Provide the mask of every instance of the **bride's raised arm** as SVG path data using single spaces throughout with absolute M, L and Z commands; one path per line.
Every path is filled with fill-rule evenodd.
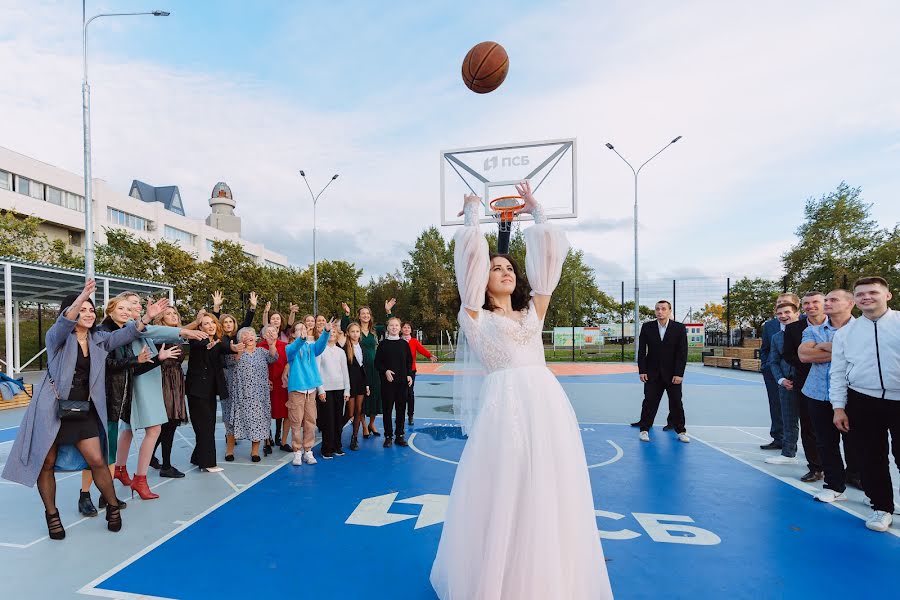
M 526 274 L 532 290 L 532 297 L 538 317 L 543 320 L 549 306 L 550 298 L 560 279 L 563 264 L 569 248 L 569 243 L 564 232 L 548 222 L 542 207 L 533 197 L 529 181 L 517 185 L 516 189 L 525 201 L 525 207 L 522 211 L 531 213 L 534 218 L 535 224 L 524 231 L 526 246 Z
M 474 194 L 465 196 L 463 213 L 465 226 L 454 235 L 455 244 L 454 259 L 457 283 L 462 307 L 473 319 L 477 319 L 484 302 L 484 297 L 490 270 L 490 261 L 487 241 L 480 231 L 478 214 L 481 204 L 480 198 Z

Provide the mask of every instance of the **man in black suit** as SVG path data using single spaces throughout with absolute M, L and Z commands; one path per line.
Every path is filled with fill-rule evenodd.
M 649 442 L 649 431 L 655 419 L 663 393 L 667 393 L 669 404 L 669 414 L 668 423 L 678 436 L 679 440 L 686 443 L 690 441 L 685 428 L 685 417 L 682 399 L 682 383 L 687 360 L 688 349 L 685 325 L 671 320 L 671 304 L 664 299 L 655 304 L 656 320 L 643 324 L 639 337 L 638 362 L 640 378 L 644 385 L 644 397 L 639 424 L 641 441 Z
M 800 434 L 802 445 L 807 462 L 808 472 L 799 479 L 804 482 L 813 482 L 824 478 L 823 467 L 819 457 L 809 409 L 809 400 L 802 391 L 812 364 L 802 362 L 799 358 L 798 349 L 802 342 L 803 331 L 810 325 L 821 325 L 827 319 L 824 310 L 824 293 L 816 291 L 812 291 L 805 294 L 802 299 L 803 316 L 797 321 L 789 324 L 785 327 L 783 357 L 795 370 L 794 387 L 800 424 Z

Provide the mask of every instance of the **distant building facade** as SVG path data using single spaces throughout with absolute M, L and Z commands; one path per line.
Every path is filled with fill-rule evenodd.
M 165 239 L 176 243 L 202 260 L 208 260 L 213 255 L 213 241 L 220 240 L 233 242 L 242 246 L 246 254 L 259 264 L 276 267 L 288 266 L 287 257 L 241 237 L 241 219 L 235 214 L 236 202 L 228 185 L 223 182 L 216 183 L 208 201 L 211 211 L 205 221 L 187 217 L 178 186 L 157 187 L 135 179 L 127 195 L 114 191 L 104 180 L 94 179 L 92 189 L 94 204 L 93 216 L 95 241 L 106 243 L 106 228 L 121 228 L 147 240 Z M 51 239 L 62 239 L 75 251 L 83 251 L 85 222 L 84 217 L 83 177 L 0 146 L 0 210 L 35 216 L 43 220 L 40 230 Z

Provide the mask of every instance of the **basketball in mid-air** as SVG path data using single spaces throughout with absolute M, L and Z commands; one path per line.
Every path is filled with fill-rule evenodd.
M 485 41 L 474 46 L 467 54 L 462 65 L 462 77 L 467 87 L 474 92 L 481 94 L 488 93 L 499 87 L 506 78 L 509 67 L 509 59 L 506 51 L 500 44 L 490 41 Z

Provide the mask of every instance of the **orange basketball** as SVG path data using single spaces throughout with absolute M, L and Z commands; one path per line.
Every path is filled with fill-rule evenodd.
M 462 77 L 467 87 L 474 92 L 481 94 L 488 93 L 499 87 L 506 78 L 509 67 L 509 61 L 507 53 L 500 44 L 490 41 L 485 41 L 474 46 L 467 54 L 462 65 Z

